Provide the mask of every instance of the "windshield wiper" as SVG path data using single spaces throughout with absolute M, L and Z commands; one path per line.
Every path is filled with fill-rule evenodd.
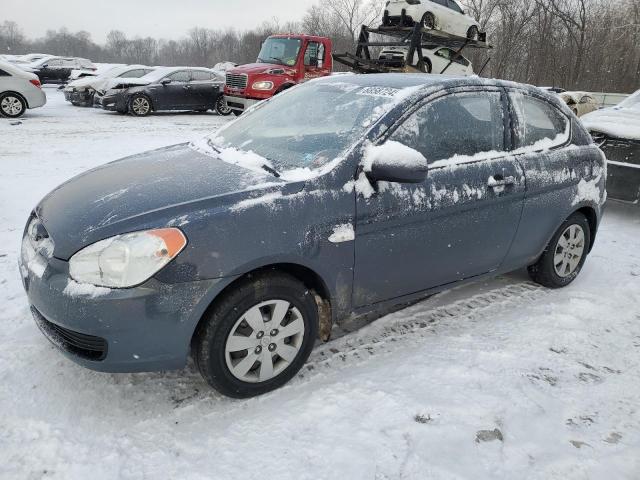
M 279 172 L 273 168 L 266 164 L 264 164 L 260 167 L 264 170 L 270 173 L 277 178 L 280 178 L 281 176 Z
M 271 60 L 276 60 L 278 63 L 279 64 L 286 66 L 287 66 L 283 59 L 276 57 L 270 57 Z
M 207 142 L 208 146 L 213 149 L 216 153 L 221 154 L 221 150 L 214 144 L 212 139 L 208 139 Z

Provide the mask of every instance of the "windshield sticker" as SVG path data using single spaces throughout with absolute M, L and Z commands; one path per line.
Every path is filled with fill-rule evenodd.
M 379 97 L 394 97 L 399 91 L 399 89 L 387 87 L 365 87 L 356 94 L 358 95 L 372 96 Z

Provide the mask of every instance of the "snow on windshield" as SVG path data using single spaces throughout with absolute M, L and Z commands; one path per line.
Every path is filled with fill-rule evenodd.
M 331 170 L 344 156 L 347 150 L 363 138 L 366 131 L 371 127 L 398 102 L 421 87 L 399 89 L 384 87 L 363 86 L 346 82 L 309 82 L 293 89 L 246 114 L 220 131 L 214 137 L 192 144 L 195 148 L 225 159 L 224 153 L 230 149 L 248 154 L 246 168 L 256 169 L 255 155 L 262 157 L 264 163 L 280 171 L 284 180 L 293 181 L 304 180 Z M 240 156 L 234 155 L 234 161 Z M 235 161 L 230 163 L 243 164 Z

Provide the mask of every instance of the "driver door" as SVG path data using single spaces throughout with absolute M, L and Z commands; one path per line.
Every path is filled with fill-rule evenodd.
M 189 70 L 180 70 L 169 75 L 162 80 L 168 79 L 172 82 L 163 85 L 161 81 L 159 86 L 154 86 L 154 103 L 157 110 L 176 110 L 189 108 L 191 93 L 189 83 L 191 79 L 191 74 Z
M 304 69 L 305 67 L 304 79 L 307 80 L 327 75 L 327 70 L 325 67 L 325 45 L 319 42 L 311 41 L 307 45 L 304 56 Z
M 442 96 L 421 106 L 398 127 L 387 140 L 403 144 L 421 152 L 429 161 L 429 172 L 425 181 L 418 184 L 378 182 L 375 193 L 368 198 L 358 195 L 356 202 L 356 246 L 353 301 L 356 308 L 420 292 L 497 270 L 507 255 L 519 224 L 523 206 L 525 187 L 523 170 L 514 158 L 508 156 L 506 101 L 501 89 L 480 91 L 463 91 Z M 491 152 L 481 157 L 480 152 Z

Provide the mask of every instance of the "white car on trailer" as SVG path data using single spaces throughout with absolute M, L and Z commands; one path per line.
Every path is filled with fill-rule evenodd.
M 422 46 L 422 52 L 426 65 L 426 73 L 441 74 L 454 75 L 469 76 L 474 74 L 472 62 L 462 55 L 456 55 L 455 51 L 447 47 L 434 46 Z M 379 55 L 379 59 L 391 63 L 395 62 L 399 65 L 405 62 L 415 67 L 418 63 L 418 53 L 415 51 L 413 61 L 409 61 L 407 57 L 409 53 L 409 47 L 385 47 Z
M 457 36 L 465 37 L 475 40 L 479 40 L 480 25 L 474 18 L 466 14 L 464 7 L 456 0 L 390 0 L 387 4 L 383 19 L 383 26 L 410 26 L 420 22 L 424 28 L 437 30 Z

